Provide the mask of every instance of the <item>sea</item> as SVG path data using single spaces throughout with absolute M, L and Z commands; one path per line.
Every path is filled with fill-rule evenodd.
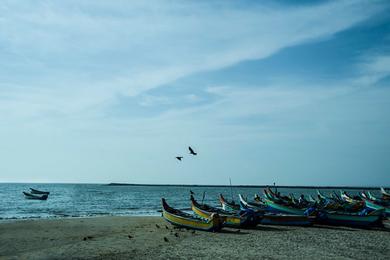
M 161 215 L 161 198 L 165 198 L 168 203 L 173 207 L 187 211 L 190 211 L 190 203 L 189 199 L 190 191 L 194 193 L 197 200 L 215 206 L 219 206 L 218 195 L 222 194 L 228 199 L 238 201 L 238 194 L 241 194 L 249 200 L 252 200 L 255 194 L 262 195 L 263 188 L 259 187 L 213 186 L 174 186 L 170 185 L 164 186 L 137 186 L 94 184 L 56 184 L 0 183 L 0 220 L 4 221 L 16 219 L 57 218 L 106 216 L 157 216 Z M 24 199 L 23 191 L 27 191 L 31 188 L 50 192 L 49 198 L 45 201 Z M 316 196 L 316 188 L 290 188 L 277 188 L 283 194 L 294 194 L 297 198 L 300 194 Z M 334 191 L 340 193 L 340 189 L 320 189 L 322 193 L 327 195 Z M 346 189 L 344 190 L 355 196 L 359 190 L 355 189 Z M 373 195 L 379 196 L 379 188 L 377 189 L 369 189 Z

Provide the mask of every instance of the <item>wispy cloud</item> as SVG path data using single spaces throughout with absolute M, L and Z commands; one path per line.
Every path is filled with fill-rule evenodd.
M 358 73 L 361 75 L 354 82 L 364 85 L 372 85 L 376 83 L 382 79 L 390 75 L 390 55 L 386 54 L 374 54 L 376 55 L 367 56 L 367 55 L 362 58 L 364 61 L 359 66 Z
M 80 3 L 76 1 L 58 2 L 39 1 L 29 4 L 17 1 L 6 1 L 1 4 L 0 60 L 1 78 L 3 83 L 0 87 L 2 94 L 2 106 L 3 116 L 7 116 L 11 110 L 13 116 L 23 115 L 72 114 L 97 109 L 115 101 L 117 95 L 135 96 L 147 90 L 168 84 L 180 78 L 204 71 L 217 69 L 250 59 L 259 59 L 270 55 L 285 47 L 330 36 L 372 16 L 381 10 L 383 4 L 369 1 L 339 1 L 311 6 L 292 7 L 251 5 L 245 6 L 238 6 L 233 3 L 219 3 L 217 8 L 213 3 L 165 2 L 139 2 L 99 3 L 92 1 Z

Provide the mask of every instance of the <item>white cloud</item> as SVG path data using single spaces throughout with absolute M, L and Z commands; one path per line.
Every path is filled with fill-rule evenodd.
M 103 2 L 89 1 L 81 3 L 77 1 L 57 2 L 35 1 L 29 4 L 24 1 L 3 1 L 0 5 L 2 16 L 0 20 L 0 44 L 2 48 L 0 52 L 0 76 L 4 85 L 0 86 L 0 91 L 8 96 L 2 95 L 0 110 L 3 116 L 9 116 L 8 111 L 12 111 L 11 116 L 35 115 L 44 117 L 51 113 L 70 114 L 80 114 L 109 105 L 118 94 L 132 96 L 138 95 L 147 90 L 172 82 L 179 78 L 203 71 L 222 68 L 246 60 L 266 57 L 283 48 L 307 41 L 330 36 L 368 18 L 381 10 L 381 4 L 374 4 L 370 1 L 342 1 L 298 8 L 269 6 L 238 7 L 231 3 L 224 3 L 216 9 L 214 4 L 181 2 Z
M 361 63 L 359 67 L 359 72 L 361 75 L 354 82 L 364 85 L 371 85 L 376 83 L 382 79 L 390 75 L 390 56 L 385 54 L 380 55 L 376 54 L 371 56 L 366 56 L 362 59 L 365 61 Z

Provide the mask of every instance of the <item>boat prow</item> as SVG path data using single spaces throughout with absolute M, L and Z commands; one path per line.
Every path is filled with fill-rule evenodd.
M 227 201 L 223 196 L 224 195 L 220 194 L 219 198 L 222 208 L 222 209 L 226 210 L 230 210 L 239 211 L 240 209 L 240 205 L 237 204 L 232 201 L 232 202 Z
M 380 190 L 382 194 L 383 199 L 388 200 L 390 200 L 390 193 L 386 192 L 384 188 L 382 187 L 380 187 Z

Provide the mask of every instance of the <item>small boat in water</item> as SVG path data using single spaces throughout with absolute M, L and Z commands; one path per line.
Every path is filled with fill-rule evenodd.
M 51 192 L 42 191 L 31 188 L 30 187 L 31 193 L 32 194 L 44 194 L 49 195 L 50 193 Z
M 181 227 L 199 230 L 216 232 L 220 230 L 223 226 L 223 219 L 217 214 L 211 215 L 209 219 L 206 219 L 195 216 L 173 208 L 168 205 L 164 198 L 162 198 L 162 215 L 165 220 L 176 226 Z
M 39 195 L 32 194 L 27 192 L 23 192 L 23 195 L 24 193 L 26 199 L 41 200 L 47 200 L 48 196 L 47 194 Z

